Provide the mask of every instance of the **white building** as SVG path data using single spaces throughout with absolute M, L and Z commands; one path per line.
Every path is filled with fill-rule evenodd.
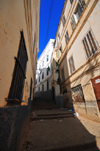
M 50 39 L 48 43 L 42 53 L 40 57 L 37 62 L 37 66 L 36 79 L 35 92 L 35 96 L 38 97 L 44 98 L 46 99 L 50 99 L 51 96 L 51 98 L 53 97 L 52 90 L 51 82 L 52 68 L 52 57 L 53 53 L 54 39 Z

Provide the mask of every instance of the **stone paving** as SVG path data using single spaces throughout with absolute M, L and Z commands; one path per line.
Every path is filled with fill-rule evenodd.
M 81 116 L 78 117 L 78 118 L 82 124 L 87 130 L 89 133 L 95 136 L 96 143 L 99 149 L 100 149 L 100 123 L 95 122 L 89 119 L 87 119 Z
M 62 151 L 69 150 L 67 151 L 74 150 L 76 151 L 81 150 L 96 151 L 98 150 L 96 146 L 96 144 L 95 137 L 89 133 L 77 118 L 67 118 L 65 119 L 57 119 L 43 120 L 43 119 L 36 121 L 31 122 L 30 125 L 29 130 L 26 136 L 22 146 L 21 151 L 27 151 L 25 150 L 34 151 Z
M 66 111 L 66 109 L 62 110 L 57 107 L 54 109 L 55 108 L 55 104 L 50 106 L 47 105 L 48 103 L 44 101 L 45 102 L 42 102 L 45 106 L 41 106 L 41 101 L 39 105 L 39 101 L 36 106 L 36 103 L 35 105 L 34 112 L 32 115 L 32 116 L 28 131 L 21 147 L 21 150 L 19 151 L 27 151 L 25 150 L 34 151 L 98 151 L 99 145 L 100 124 L 83 118 L 79 116 L 78 118 L 74 117 L 74 116 L 66 116 L 66 118 L 64 117 L 61 118 L 61 114 L 65 116 L 66 113 L 66 115 L 68 114 L 69 115 L 69 111 Z M 46 118 L 49 116 L 54 117 L 52 118 Z M 37 116 L 39 116 L 39 118 L 33 118 Z M 71 110 L 70 113 L 72 115 L 73 113 Z M 43 117 L 47 117 L 45 118 L 43 120 Z M 38 108 L 37 106 L 38 104 Z M 45 109 L 46 106 L 46 110 Z M 52 108 L 53 106 L 53 110 Z

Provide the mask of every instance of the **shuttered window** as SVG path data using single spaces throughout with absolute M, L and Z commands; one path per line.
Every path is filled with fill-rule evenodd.
M 26 72 L 26 67 L 28 59 L 27 52 L 26 48 L 25 43 L 23 32 L 21 32 L 21 37 L 19 47 L 18 53 L 16 58 L 15 56 L 15 65 L 13 75 L 12 81 L 8 97 L 8 101 L 9 99 L 12 100 L 10 99 L 14 100 L 16 99 L 20 101 L 22 100 L 23 94 L 24 81 L 26 77 L 25 78 Z
M 86 54 L 87 58 L 89 58 L 95 54 L 95 53 L 98 49 L 97 44 L 94 38 L 91 30 L 89 30 L 89 31 L 86 35 L 83 40 L 83 44 Z
M 75 70 L 75 67 L 73 57 L 72 55 L 69 59 L 69 63 L 70 71 L 71 75 Z

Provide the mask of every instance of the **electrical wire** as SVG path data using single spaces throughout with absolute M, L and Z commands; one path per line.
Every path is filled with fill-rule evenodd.
M 46 46 L 48 35 L 50 25 L 51 15 L 52 11 L 53 3 L 54 0 L 51 0 L 50 10 L 48 23 L 47 28 L 46 37 L 45 42 L 45 44 Z

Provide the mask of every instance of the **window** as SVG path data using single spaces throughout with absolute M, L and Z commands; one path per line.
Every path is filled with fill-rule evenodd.
M 48 69 L 47 67 L 47 76 L 49 74 Z
M 40 87 L 38 87 L 38 91 L 40 92 Z
M 36 40 L 36 32 L 34 35 L 34 39 L 33 50 L 33 55 L 34 53 Z
M 89 31 L 86 35 L 83 40 L 83 43 L 86 54 L 87 58 L 89 58 L 95 54 L 95 53 L 98 49 L 96 42 L 90 29 Z
M 32 84 L 33 82 L 31 77 L 30 88 L 30 98 L 31 100 L 32 90 Z
M 72 93 L 72 97 L 75 103 L 76 102 L 84 102 L 84 98 L 83 91 L 81 85 L 79 85 L 71 89 Z
M 39 83 L 40 81 L 40 75 L 39 77 Z
M 42 74 L 42 79 L 44 79 L 44 71 Z
M 60 40 L 60 33 L 58 33 L 58 37 Z
M 49 60 L 49 55 L 47 55 L 47 63 Z
M 64 66 L 61 70 L 62 82 L 65 80 L 64 70 Z
M 39 71 L 41 68 L 41 64 L 39 67 Z
M 49 90 L 49 81 L 47 79 L 47 90 Z
M 76 28 L 76 24 L 75 19 L 73 14 L 71 17 L 71 22 L 72 28 L 74 31 L 75 26 Z
M 42 68 L 44 65 L 44 60 L 42 63 Z
M 71 5 L 73 2 L 73 0 L 70 0 Z
M 66 19 L 65 21 L 65 16 L 63 15 L 62 19 L 63 27 L 65 25 Z
M 68 31 L 66 31 L 65 37 L 66 45 L 68 43 L 69 37 Z
M 14 69 L 12 81 L 8 97 L 8 100 L 13 100 L 18 99 L 20 101 L 22 100 L 23 94 L 24 81 L 26 77 L 25 78 L 26 72 L 26 67 L 28 59 L 27 52 L 26 48 L 25 43 L 23 32 L 21 32 L 21 37 L 19 47 L 18 53 L 16 58 L 15 56 L 15 60 L 16 60 Z
M 82 9 L 81 5 L 78 3 L 76 10 L 74 14 L 75 14 L 75 18 L 76 22 L 77 23 L 80 17 L 83 10 Z
M 83 0 L 78 0 L 79 2 L 74 13 L 71 18 L 71 24 L 73 29 L 74 29 L 80 17 L 85 6 L 85 1 Z
M 37 78 L 35 83 L 36 85 L 37 83 Z
M 44 84 L 42 84 L 42 90 L 44 93 Z
M 69 59 L 70 72 L 72 74 L 75 70 L 74 62 L 73 57 L 72 55 Z
M 62 54 L 62 45 L 61 43 L 60 50 Z
M 85 0 L 78 0 L 80 5 L 82 8 L 83 10 L 84 8 L 86 4 L 85 5 Z

